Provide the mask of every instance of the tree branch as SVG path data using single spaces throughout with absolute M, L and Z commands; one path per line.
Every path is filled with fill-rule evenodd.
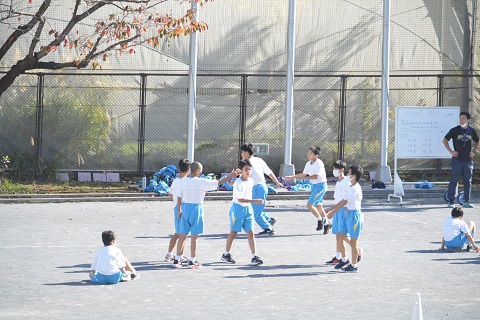
M 123 40 L 111 45 L 103 50 L 98 52 L 95 54 L 91 55 L 91 56 L 89 60 L 94 59 L 99 56 L 114 49 L 117 45 L 118 46 L 122 47 L 123 44 L 130 42 L 140 37 L 140 35 L 138 34 L 128 39 Z
M 20 29 L 16 29 L 8 38 L 4 43 L 0 49 L 0 61 L 16 41 L 20 37 L 31 30 L 37 23 L 50 5 L 52 0 L 44 0 L 44 1 L 35 15 L 29 22 Z
M 79 63 L 77 61 L 73 61 L 61 63 L 56 62 L 52 61 L 46 62 L 42 62 L 38 61 L 38 62 L 34 64 L 32 69 L 39 69 L 56 70 L 60 69 L 73 67 L 75 68 L 82 69 L 88 66 L 89 63 L 84 60 L 85 61 L 83 61 Z
M 43 28 L 45 24 L 45 19 L 41 18 L 43 19 L 40 19 L 40 22 L 37 28 L 37 30 L 34 37 L 31 42 L 28 55 L 31 56 L 33 56 L 35 48 L 38 43 L 40 39 L 41 34 L 43 30 Z

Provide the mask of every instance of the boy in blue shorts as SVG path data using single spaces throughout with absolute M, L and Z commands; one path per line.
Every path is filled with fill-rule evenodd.
M 331 227 L 332 233 L 336 235 L 336 252 L 334 257 L 330 260 L 325 263 L 330 264 L 336 264 L 340 262 L 342 255 L 346 258 L 345 246 L 341 245 L 345 242 L 350 246 L 350 239 L 347 234 L 344 238 L 341 233 L 338 232 L 338 229 L 341 222 L 346 211 L 346 207 L 342 207 L 339 211 L 334 214 L 332 218 L 327 209 L 326 211 L 328 219 L 332 219 L 332 229 Z M 345 161 L 339 160 L 333 163 L 333 174 L 338 180 L 336 183 L 334 193 L 334 198 L 335 204 L 339 203 L 340 201 L 344 199 L 346 192 L 350 185 L 350 176 L 345 176 L 345 171 L 347 168 Z M 358 262 L 361 258 L 361 248 L 359 248 Z
M 476 229 L 474 221 L 469 221 L 466 223 L 462 220 L 463 216 L 463 210 L 459 207 L 454 207 L 451 212 L 451 217 L 445 218 L 443 225 L 443 235 L 442 239 L 441 250 L 445 250 L 445 248 L 452 249 L 458 248 L 460 249 L 468 242 L 466 251 L 470 251 L 473 247 L 473 250 L 478 251 L 479 247 L 475 244 L 474 239 L 475 229 Z
M 315 146 L 310 146 L 307 155 L 309 160 L 306 164 L 302 173 L 291 176 L 287 176 L 284 178 L 288 180 L 293 179 L 311 180 L 312 187 L 311 188 L 311 195 L 307 202 L 307 207 L 318 220 L 316 230 L 320 231 L 324 228 L 324 234 L 328 233 L 331 227 L 326 218 L 326 215 L 323 206 L 323 197 L 327 190 L 327 179 L 324 163 L 319 158 L 320 148 Z
M 165 261 L 175 261 L 175 255 L 173 254 L 173 250 L 178 240 L 179 236 L 178 231 L 179 233 L 178 226 L 178 209 L 177 205 L 178 197 L 178 190 L 180 186 L 181 181 L 179 180 L 186 177 L 190 172 L 190 163 L 188 159 L 183 159 L 178 162 L 179 173 L 179 177 L 173 180 L 169 191 L 169 195 L 175 203 L 174 212 L 174 220 L 175 232 L 170 240 L 167 254 L 165 256 Z M 182 262 L 186 263 L 188 261 L 182 256 Z M 184 249 L 182 247 L 182 255 Z
M 252 194 L 253 199 L 261 199 L 265 201 L 261 204 L 253 203 L 251 204 L 254 212 L 254 216 L 256 223 L 264 230 L 259 233 L 259 235 L 275 235 L 275 231 L 273 227 L 277 221 L 276 217 L 271 217 L 264 211 L 266 198 L 268 193 L 268 188 L 266 184 L 265 175 L 266 175 L 279 187 L 283 187 L 273 172 L 268 166 L 264 160 L 254 155 L 254 148 L 252 144 L 243 144 L 240 148 L 242 160 L 249 160 L 252 165 L 252 169 L 251 178 L 254 182 Z
M 252 265 L 259 266 L 263 264 L 263 262 L 256 254 L 256 248 L 255 237 L 253 232 L 254 220 L 253 209 L 251 203 L 261 204 L 265 203 L 263 199 L 252 199 L 252 193 L 254 182 L 250 177 L 252 172 L 252 163 L 248 160 L 241 160 L 239 163 L 239 168 L 241 171 L 241 177 L 236 180 L 233 186 L 233 202 L 229 213 L 230 219 L 230 233 L 228 236 L 226 243 L 226 250 L 220 259 L 225 262 L 233 264 L 236 263 L 230 252 L 233 242 L 238 232 L 244 230 L 247 235 L 250 249 L 252 254 L 251 263 Z
M 341 261 L 336 264 L 334 268 L 337 269 L 341 269 L 346 272 L 358 272 L 357 262 L 359 254 L 358 241 L 364 225 L 364 219 L 361 210 L 362 191 L 361 186 L 357 183 L 363 174 L 363 169 L 356 165 L 351 165 L 348 170 L 348 174 L 351 180 L 347 190 L 343 199 L 330 209 L 328 214 L 331 218 L 341 209 L 346 206 L 347 209 L 338 225 L 338 232 L 340 241 L 336 241 L 342 255 Z M 350 241 L 352 261 L 350 262 L 346 255 L 346 251 L 344 243 L 350 234 Z
M 202 174 L 203 168 L 201 163 L 195 161 L 190 165 L 191 171 L 189 177 L 182 179 L 179 187 L 177 204 L 178 210 L 178 225 L 179 237 L 177 245 L 177 254 L 173 263 L 173 267 L 178 268 L 182 267 L 182 252 L 188 233 L 191 233 L 191 258 L 188 265 L 189 269 L 196 269 L 202 266 L 196 259 L 196 252 L 198 235 L 204 233 L 203 203 L 206 191 L 216 189 L 221 185 L 241 173 L 238 169 L 233 170 L 229 176 L 221 180 L 211 180 L 198 177 Z
M 92 282 L 103 284 L 115 284 L 121 281 L 125 281 L 137 279 L 139 275 L 132 265 L 125 257 L 120 249 L 116 245 L 116 234 L 112 231 L 102 231 L 102 239 L 104 246 L 96 251 L 94 260 L 92 264 L 89 276 Z

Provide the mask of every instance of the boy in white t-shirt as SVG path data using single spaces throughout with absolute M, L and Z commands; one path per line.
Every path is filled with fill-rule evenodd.
M 342 248 L 341 246 L 342 242 L 346 242 L 350 246 L 350 239 L 347 234 L 344 238 L 340 232 L 339 234 L 339 227 L 341 224 L 343 217 L 346 212 L 346 207 L 342 207 L 340 210 L 333 215 L 333 220 L 331 215 L 329 215 L 326 209 L 327 218 L 332 219 L 332 233 L 336 235 L 336 252 L 334 257 L 330 260 L 325 263 L 330 264 L 336 264 L 340 262 L 342 254 L 341 252 Z M 346 162 L 339 160 L 333 163 L 333 174 L 338 180 L 336 183 L 334 193 L 334 200 L 336 204 L 343 200 L 345 196 L 346 192 L 350 186 L 350 176 L 345 176 L 345 171 L 347 168 Z M 360 261 L 361 257 L 361 248 L 359 248 L 358 261 Z
M 178 231 L 179 233 L 178 226 L 178 209 L 177 205 L 178 197 L 178 190 L 181 183 L 180 179 L 186 178 L 190 172 L 190 163 L 188 159 L 183 159 L 178 162 L 179 173 L 179 177 L 173 180 L 169 190 L 169 195 L 175 203 L 174 212 L 174 222 L 175 232 L 170 240 L 167 254 L 165 256 L 165 261 L 175 261 L 175 255 L 173 254 L 173 250 L 178 240 L 179 236 Z M 182 262 L 188 262 L 184 256 L 183 257 L 183 252 L 184 248 L 182 248 Z
M 279 187 L 283 187 L 273 172 L 268 166 L 264 160 L 258 157 L 254 156 L 254 148 L 252 144 L 243 144 L 240 148 L 242 160 L 249 160 L 252 165 L 251 179 L 253 180 L 254 184 L 252 192 L 252 199 L 260 199 L 264 200 L 261 204 L 255 203 L 251 203 L 254 213 L 255 222 L 264 230 L 259 233 L 259 235 L 275 235 L 275 230 L 272 228 L 277 221 L 276 217 L 271 217 L 264 211 L 266 198 L 268 193 L 268 188 L 266 184 L 265 175 L 266 175 Z
M 326 218 L 326 215 L 323 206 L 323 197 L 327 190 L 327 178 L 324 164 L 319 158 L 320 148 L 316 146 L 310 146 L 307 156 L 309 160 L 306 164 L 302 173 L 291 176 L 287 176 L 284 178 L 288 180 L 293 179 L 311 180 L 311 193 L 307 203 L 308 208 L 317 219 L 317 231 L 324 229 L 324 234 L 328 233 L 331 227 Z
M 139 275 L 135 269 L 125 257 L 120 249 L 116 245 L 116 234 L 112 231 L 102 231 L 102 239 L 104 246 L 96 251 L 89 275 L 92 282 L 103 284 L 115 284 L 121 281 L 133 280 L 139 277 Z
M 364 225 L 364 219 L 361 210 L 362 191 L 361 186 L 357 183 L 363 174 L 363 169 L 356 165 L 349 166 L 348 174 L 351 178 L 350 185 L 347 190 L 343 199 L 328 211 L 328 216 L 331 217 L 341 209 L 346 206 L 346 212 L 343 216 L 343 220 L 339 221 L 338 232 L 341 241 L 337 241 L 337 246 L 339 247 L 341 254 L 341 261 L 335 265 L 334 269 L 341 269 L 346 272 L 358 272 L 358 268 L 357 265 L 359 253 L 358 241 Z M 344 242 L 348 235 L 350 235 L 350 241 L 352 261 L 350 262 L 347 257 Z
M 189 262 L 188 268 L 193 269 L 201 268 L 201 264 L 196 259 L 196 254 L 198 235 L 204 233 L 203 203 L 206 192 L 215 189 L 232 178 L 240 174 L 240 170 L 236 169 L 226 178 L 219 180 L 212 180 L 198 177 L 202 174 L 203 168 L 201 163 L 195 161 L 190 165 L 191 171 L 190 176 L 181 180 L 177 195 L 178 219 L 178 225 L 179 237 L 177 245 L 177 254 L 173 263 L 173 267 L 178 268 L 182 268 L 182 260 L 183 248 L 188 234 L 191 233 L 191 258 Z
M 254 182 L 250 177 L 252 172 L 252 163 L 248 160 L 241 160 L 238 167 L 241 171 L 241 176 L 235 182 L 233 186 L 233 202 L 229 213 L 230 221 L 230 232 L 227 238 L 226 245 L 226 250 L 220 259 L 225 262 L 233 264 L 236 263 L 230 252 L 233 242 L 238 232 L 244 230 L 248 238 L 248 243 L 252 254 L 251 263 L 252 265 L 259 266 L 263 264 L 263 261 L 257 256 L 255 238 L 253 231 L 254 227 L 254 218 L 253 209 L 251 203 L 261 204 L 265 203 L 263 199 L 252 199 L 252 193 Z
M 468 243 L 466 251 L 470 251 L 473 247 L 473 250 L 478 251 L 479 247 L 475 244 L 474 240 L 474 236 L 476 227 L 474 221 L 469 221 L 466 223 L 462 220 L 463 216 L 463 210 L 459 207 L 454 207 L 451 212 L 451 217 L 446 218 L 443 223 L 443 235 L 442 239 L 441 250 L 445 250 L 445 248 L 453 249 L 458 248 L 463 248 L 464 244 L 468 241 Z

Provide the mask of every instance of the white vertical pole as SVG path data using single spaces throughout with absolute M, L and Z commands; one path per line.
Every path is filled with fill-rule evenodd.
M 389 65 L 390 43 L 390 0 L 384 0 L 383 5 L 383 32 L 382 55 L 382 89 L 381 124 L 381 153 L 380 166 L 377 170 L 378 180 L 385 182 L 391 182 L 392 180 L 390 172 L 390 169 L 387 164 L 388 144 L 388 123 L 389 101 Z
M 196 118 L 196 89 L 197 67 L 197 42 L 198 32 L 190 32 L 189 54 L 190 58 L 189 73 L 189 101 L 188 120 L 187 153 L 187 159 L 191 162 L 195 161 L 194 160 L 195 128 Z M 192 10 L 196 13 L 193 21 L 198 21 L 198 17 L 199 13 L 197 8 L 197 4 L 195 1 L 191 1 L 191 6 Z
M 286 112 L 285 137 L 285 150 L 284 165 L 291 165 L 292 155 L 292 144 L 293 122 L 293 97 L 294 75 L 295 51 L 295 18 L 296 4 L 295 0 L 289 0 L 288 17 L 288 25 L 287 48 L 287 73 L 286 102 L 285 100 Z
M 290 176 L 295 174 L 295 168 L 292 163 L 292 144 L 293 122 L 293 83 L 295 64 L 295 0 L 288 0 L 288 20 L 287 43 L 287 85 L 285 99 L 285 148 L 284 146 L 285 153 L 284 164 L 280 165 L 280 176 Z
M 293 97 L 294 75 L 295 51 L 295 18 L 296 4 L 295 0 L 289 0 L 288 15 L 287 47 L 287 78 L 285 106 L 286 110 L 285 125 L 285 140 L 284 151 L 285 155 L 284 160 L 284 164 L 281 165 L 279 174 L 280 176 L 295 175 L 295 170 L 292 161 L 292 144 L 293 122 Z

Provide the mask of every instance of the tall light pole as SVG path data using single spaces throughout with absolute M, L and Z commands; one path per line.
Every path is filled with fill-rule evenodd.
M 381 124 L 381 155 L 380 164 L 376 172 L 376 181 L 391 182 L 392 180 L 390 169 L 387 163 L 388 157 L 387 158 L 388 150 L 388 124 L 389 102 L 389 64 L 390 42 L 390 0 L 384 0 L 383 5 L 383 32 L 382 55 L 382 87 Z
M 281 166 L 279 175 L 282 176 L 291 175 L 295 174 L 294 166 L 292 163 L 292 145 L 293 123 L 293 98 L 294 74 L 295 52 L 295 18 L 296 4 L 295 0 L 289 0 L 288 17 L 287 46 L 287 81 L 285 105 L 286 110 L 285 125 L 285 137 L 284 154 L 285 152 L 284 162 Z
M 195 128 L 196 118 L 196 89 L 197 67 L 197 42 L 198 32 L 190 32 L 189 53 L 190 57 L 189 74 L 189 88 L 188 92 L 189 96 L 188 123 L 187 148 L 187 159 L 191 162 L 195 161 L 194 160 Z M 195 14 L 193 21 L 198 21 L 198 14 L 197 4 L 195 1 L 191 1 L 191 7 Z

